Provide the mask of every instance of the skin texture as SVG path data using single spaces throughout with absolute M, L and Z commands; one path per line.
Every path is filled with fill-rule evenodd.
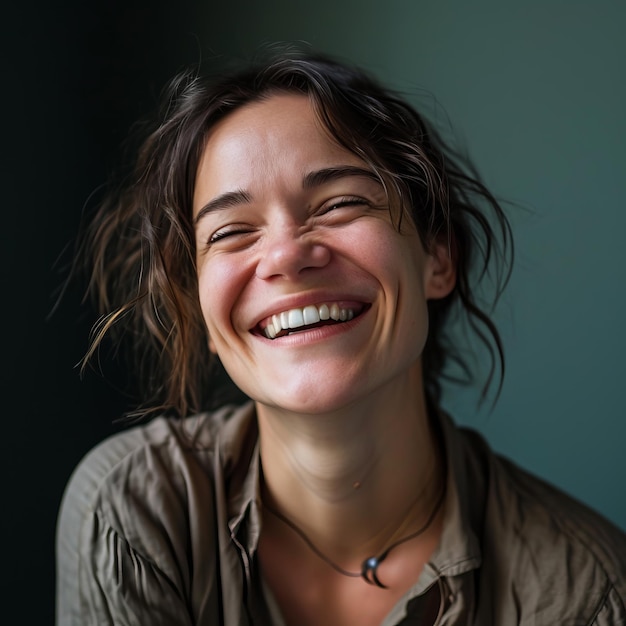
M 198 170 L 194 199 L 200 301 L 212 346 L 236 384 L 256 402 L 260 431 L 264 499 L 296 523 L 324 553 L 347 569 L 359 571 L 362 560 L 422 526 L 442 488 L 441 461 L 426 413 L 420 357 L 428 332 L 427 299 L 445 297 L 454 286 L 455 271 L 445 246 L 434 243 L 426 252 L 415 229 L 407 223 L 401 234 L 392 224 L 384 191 L 363 161 L 336 144 L 318 122 L 306 97 L 284 94 L 246 105 L 230 114 L 210 131 Z M 438 541 L 441 515 L 427 533 L 395 550 L 378 572 L 390 590 L 377 590 L 358 579 L 343 578 L 317 557 L 283 523 L 267 515 L 264 522 L 259 550 L 263 571 L 287 619 L 296 623 L 378 623 L 407 588 L 413 584 Z M 337 303 L 356 312 L 352 321 L 315 328 L 270 340 L 259 330 L 269 316 L 300 306 Z M 347 168 L 363 169 L 323 178 L 313 173 Z

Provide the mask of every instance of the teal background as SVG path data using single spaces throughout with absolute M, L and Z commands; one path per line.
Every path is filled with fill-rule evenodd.
M 477 410 L 477 393 L 449 388 L 444 403 L 457 419 L 482 431 L 497 450 L 598 509 L 626 530 L 626 427 L 624 403 L 625 302 L 626 164 L 626 2 L 602 0 L 593 2 L 556 0 L 514 2 L 490 0 L 339 1 L 252 0 L 205 6 L 205 22 L 198 30 L 204 66 L 229 64 L 233 59 L 249 59 L 270 42 L 301 41 L 320 51 L 360 64 L 400 91 L 453 134 L 474 160 L 488 185 L 501 198 L 507 200 L 516 239 L 516 263 L 510 285 L 495 314 L 504 339 L 508 370 L 501 396 L 493 411 L 488 404 Z

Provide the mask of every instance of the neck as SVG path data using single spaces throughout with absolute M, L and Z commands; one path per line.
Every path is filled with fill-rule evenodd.
M 380 553 L 394 541 L 418 528 L 431 514 L 443 487 L 441 461 L 426 409 L 420 375 L 418 384 L 411 376 L 341 410 L 319 415 L 299 415 L 260 405 L 258 411 L 265 501 L 299 527 L 319 549 L 346 563 L 361 563 L 364 557 Z

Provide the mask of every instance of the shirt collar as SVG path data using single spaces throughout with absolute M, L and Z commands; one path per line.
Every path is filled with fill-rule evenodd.
M 254 403 L 248 402 L 235 410 L 223 423 L 216 442 L 217 452 L 220 456 L 224 469 L 224 476 L 227 483 L 227 499 L 228 525 L 232 536 L 236 536 L 247 549 L 250 555 L 254 552 L 258 543 L 261 525 L 260 508 L 260 462 L 258 428 Z
M 471 472 L 468 467 L 467 449 L 461 433 L 449 416 L 439 411 L 436 416 L 446 461 L 447 473 L 447 488 L 445 504 L 445 514 L 441 539 L 438 547 L 430 560 L 430 566 L 437 572 L 448 577 L 458 575 L 479 567 L 482 561 L 480 543 L 478 539 L 482 522 L 485 496 L 471 478 Z

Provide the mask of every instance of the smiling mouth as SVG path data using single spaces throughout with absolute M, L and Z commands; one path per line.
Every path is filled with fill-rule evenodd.
M 325 303 L 318 305 L 310 305 L 300 308 L 290 309 L 267 318 L 259 324 L 259 332 L 269 339 L 275 339 L 295 333 L 305 331 L 322 326 L 340 324 L 351 320 L 360 315 L 367 306 L 363 304 L 354 304 L 344 307 L 337 303 Z

